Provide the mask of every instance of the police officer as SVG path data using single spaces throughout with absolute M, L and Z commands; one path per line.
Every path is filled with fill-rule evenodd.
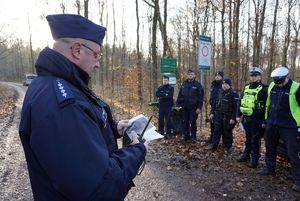
M 222 84 L 224 75 L 223 71 L 217 71 L 215 74 L 215 78 L 213 82 L 212 80 L 210 91 L 210 97 L 209 101 L 211 108 L 215 107 L 215 103 L 216 104 L 220 88 L 221 90 L 222 88 Z M 211 143 L 212 137 L 214 130 L 214 115 L 215 115 L 212 111 L 210 112 L 212 116 L 210 116 L 210 125 L 211 133 L 210 137 L 208 141 Z
M 101 48 L 106 29 L 79 15 L 60 14 L 58 15 L 47 15 L 47 19 L 55 42 L 52 49 L 46 47 L 40 53 L 35 65 L 38 75 L 28 88 L 24 101 L 21 116 L 19 131 L 27 162 L 34 200 L 54 201 L 81 200 L 123 200 L 133 183 L 132 181 L 145 158 L 146 150 L 146 144 L 140 143 L 135 132 L 131 143 L 127 148 L 118 149 L 116 139 L 122 136 L 124 128 L 128 127 L 128 121 L 123 120 L 118 123 L 113 120 L 110 108 L 105 102 L 98 98 L 88 86 L 89 79 L 94 68 L 98 68 L 101 54 Z
M 300 90 L 300 84 L 294 81 L 289 78 L 289 70 L 285 67 L 277 67 L 271 74 L 273 81 L 268 88 L 268 96 L 266 102 L 266 108 L 265 115 L 267 126 L 266 124 L 265 137 L 266 148 L 265 159 L 266 167 L 261 168 L 257 173 L 264 175 L 275 175 L 277 148 L 278 143 L 280 138 L 282 138 L 287 148 L 288 154 L 292 167 L 292 175 L 294 182 L 292 189 L 300 193 L 300 159 L 299 155 L 300 151 Z
M 264 108 L 267 95 L 267 87 L 261 82 L 261 78 L 262 70 L 258 67 L 250 67 L 249 72 L 250 78 L 249 76 L 250 83 L 246 85 L 241 96 L 241 100 L 240 105 L 237 116 L 237 121 L 240 122 L 242 116 L 243 121 L 243 125 L 245 129 L 246 135 L 245 148 L 243 154 L 236 160 L 239 162 L 245 162 L 250 160 L 250 153 L 251 155 L 251 161 L 249 167 L 253 168 L 257 167 L 260 156 L 260 140 L 263 135 L 264 115 Z
M 160 98 L 159 99 L 159 131 L 163 136 L 164 134 L 164 120 L 166 120 L 167 136 L 169 138 L 173 137 L 172 136 L 171 129 L 171 116 L 172 112 L 173 100 L 174 88 L 170 85 L 169 84 L 169 77 L 167 76 L 163 76 L 163 85 L 160 86 L 156 91 L 156 97 Z
M 223 80 L 222 88 L 219 92 L 217 101 L 216 105 L 212 108 L 212 112 L 210 116 L 215 119 L 215 123 L 214 132 L 212 138 L 212 142 L 208 147 L 209 150 L 213 150 L 217 148 L 221 137 L 222 136 L 223 145 L 225 146 L 226 151 L 230 151 L 233 141 L 232 131 L 234 127 L 236 122 L 235 123 L 237 108 L 237 104 L 238 96 L 236 92 L 231 88 L 231 81 L 228 77 Z
M 201 110 L 203 103 L 203 96 L 204 92 L 202 86 L 199 82 L 195 80 L 196 76 L 195 72 L 193 70 L 189 69 L 187 73 L 187 75 L 188 79 L 184 81 L 180 89 L 177 99 L 176 103 L 177 107 L 182 107 L 183 113 L 183 119 L 184 123 L 183 127 L 184 137 L 184 141 L 191 140 L 193 144 L 196 143 L 196 129 L 197 131 L 196 121 Z

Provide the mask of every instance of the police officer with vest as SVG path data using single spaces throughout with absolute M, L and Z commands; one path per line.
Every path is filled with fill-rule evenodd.
M 188 79 L 184 81 L 181 87 L 177 98 L 176 105 L 178 107 L 182 107 L 183 113 L 183 119 L 184 123 L 183 127 L 184 131 L 184 141 L 186 141 L 191 140 L 193 144 L 196 143 L 196 129 L 197 131 L 196 121 L 201 110 L 203 104 L 203 100 L 204 92 L 202 86 L 199 82 L 195 80 L 196 76 L 195 72 L 193 70 L 189 69 L 187 74 L 188 78 Z
M 216 106 L 215 105 L 218 97 L 219 91 L 221 88 L 222 90 L 222 84 L 224 75 L 223 71 L 217 71 L 215 74 L 215 79 L 212 81 L 210 91 L 210 97 L 209 102 L 211 106 L 211 108 Z M 210 137 L 208 141 L 211 143 L 212 136 L 214 131 L 214 117 L 210 118 L 210 125 L 211 133 Z M 214 115 L 212 112 L 210 113 Z
M 231 88 L 231 81 L 228 77 L 223 80 L 222 88 L 219 92 L 217 102 L 213 107 L 211 112 L 210 117 L 215 119 L 214 125 L 215 123 L 214 132 L 212 138 L 212 142 L 207 149 L 213 150 L 218 147 L 221 136 L 222 136 L 223 145 L 225 146 L 226 151 L 230 151 L 233 142 L 233 138 L 232 131 L 235 125 L 237 109 L 238 94 Z
M 95 94 L 88 86 L 89 79 L 94 69 L 100 67 L 99 60 L 101 56 L 102 43 L 106 29 L 79 15 L 63 14 L 49 15 L 46 18 L 49 24 L 54 40 L 53 48 L 44 48 L 40 53 L 35 64 L 36 70 L 38 75 L 28 88 L 24 101 L 21 116 L 19 131 L 27 162 L 34 200 L 41 201 L 66 201 L 103 200 L 124 200 L 130 188 L 134 186 L 132 182 L 145 158 L 147 145 L 139 142 L 136 133 L 132 133 L 132 142 L 128 147 L 118 149 L 116 139 L 122 136 L 125 128 L 129 126 L 128 121 L 122 120 L 118 122 L 114 122 L 109 105 L 99 98 Z
M 241 96 L 240 106 L 238 111 L 237 118 L 238 123 L 242 115 L 243 124 L 246 134 L 245 148 L 243 154 L 236 160 L 239 162 L 245 162 L 250 160 L 250 153 L 251 155 L 251 161 L 249 167 L 253 168 L 257 167 L 260 156 L 260 140 L 263 135 L 264 113 L 265 103 L 267 96 L 267 87 L 261 82 L 261 78 L 262 70 L 258 67 L 251 67 L 249 70 L 250 79 L 250 83 L 246 85 Z
M 159 99 L 159 129 L 158 129 L 161 134 L 164 135 L 164 122 L 166 119 L 166 126 L 167 130 L 166 133 L 168 138 L 170 138 L 172 137 L 171 128 L 171 117 L 172 113 L 173 99 L 174 89 L 169 83 L 169 77 L 167 76 L 163 76 L 163 85 L 160 86 L 156 91 L 156 97 L 160 98 Z
M 289 70 L 285 67 L 277 67 L 271 74 L 273 81 L 268 88 L 268 96 L 266 102 L 265 118 L 267 123 L 264 137 L 266 146 L 265 161 L 266 165 L 257 172 L 262 175 L 275 175 L 277 148 L 280 138 L 282 138 L 287 148 L 289 158 L 292 168 L 292 175 L 294 182 L 292 189 L 300 193 L 300 159 L 299 155 L 300 151 L 300 84 L 294 81 L 289 78 Z

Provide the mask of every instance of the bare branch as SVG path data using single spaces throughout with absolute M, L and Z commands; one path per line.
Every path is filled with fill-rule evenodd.
M 145 0 L 143 0 L 147 5 L 153 8 L 155 8 L 155 5 L 152 4 Z

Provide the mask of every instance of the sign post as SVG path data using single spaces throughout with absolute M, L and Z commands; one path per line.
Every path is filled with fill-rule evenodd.
M 200 81 L 204 89 L 207 87 L 205 87 L 204 76 L 204 71 L 210 70 L 211 66 L 211 43 L 212 45 L 211 37 L 201 35 L 199 36 L 198 45 L 198 68 L 201 74 Z M 201 110 L 200 121 L 200 129 L 202 129 L 203 116 Z

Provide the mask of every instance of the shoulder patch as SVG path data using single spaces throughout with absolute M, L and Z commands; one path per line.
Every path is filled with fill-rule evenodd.
M 53 85 L 54 83 L 54 87 L 57 100 L 58 104 L 64 103 L 66 101 L 74 98 L 74 96 L 68 84 L 65 80 L 61 79 L 55 79 Z

